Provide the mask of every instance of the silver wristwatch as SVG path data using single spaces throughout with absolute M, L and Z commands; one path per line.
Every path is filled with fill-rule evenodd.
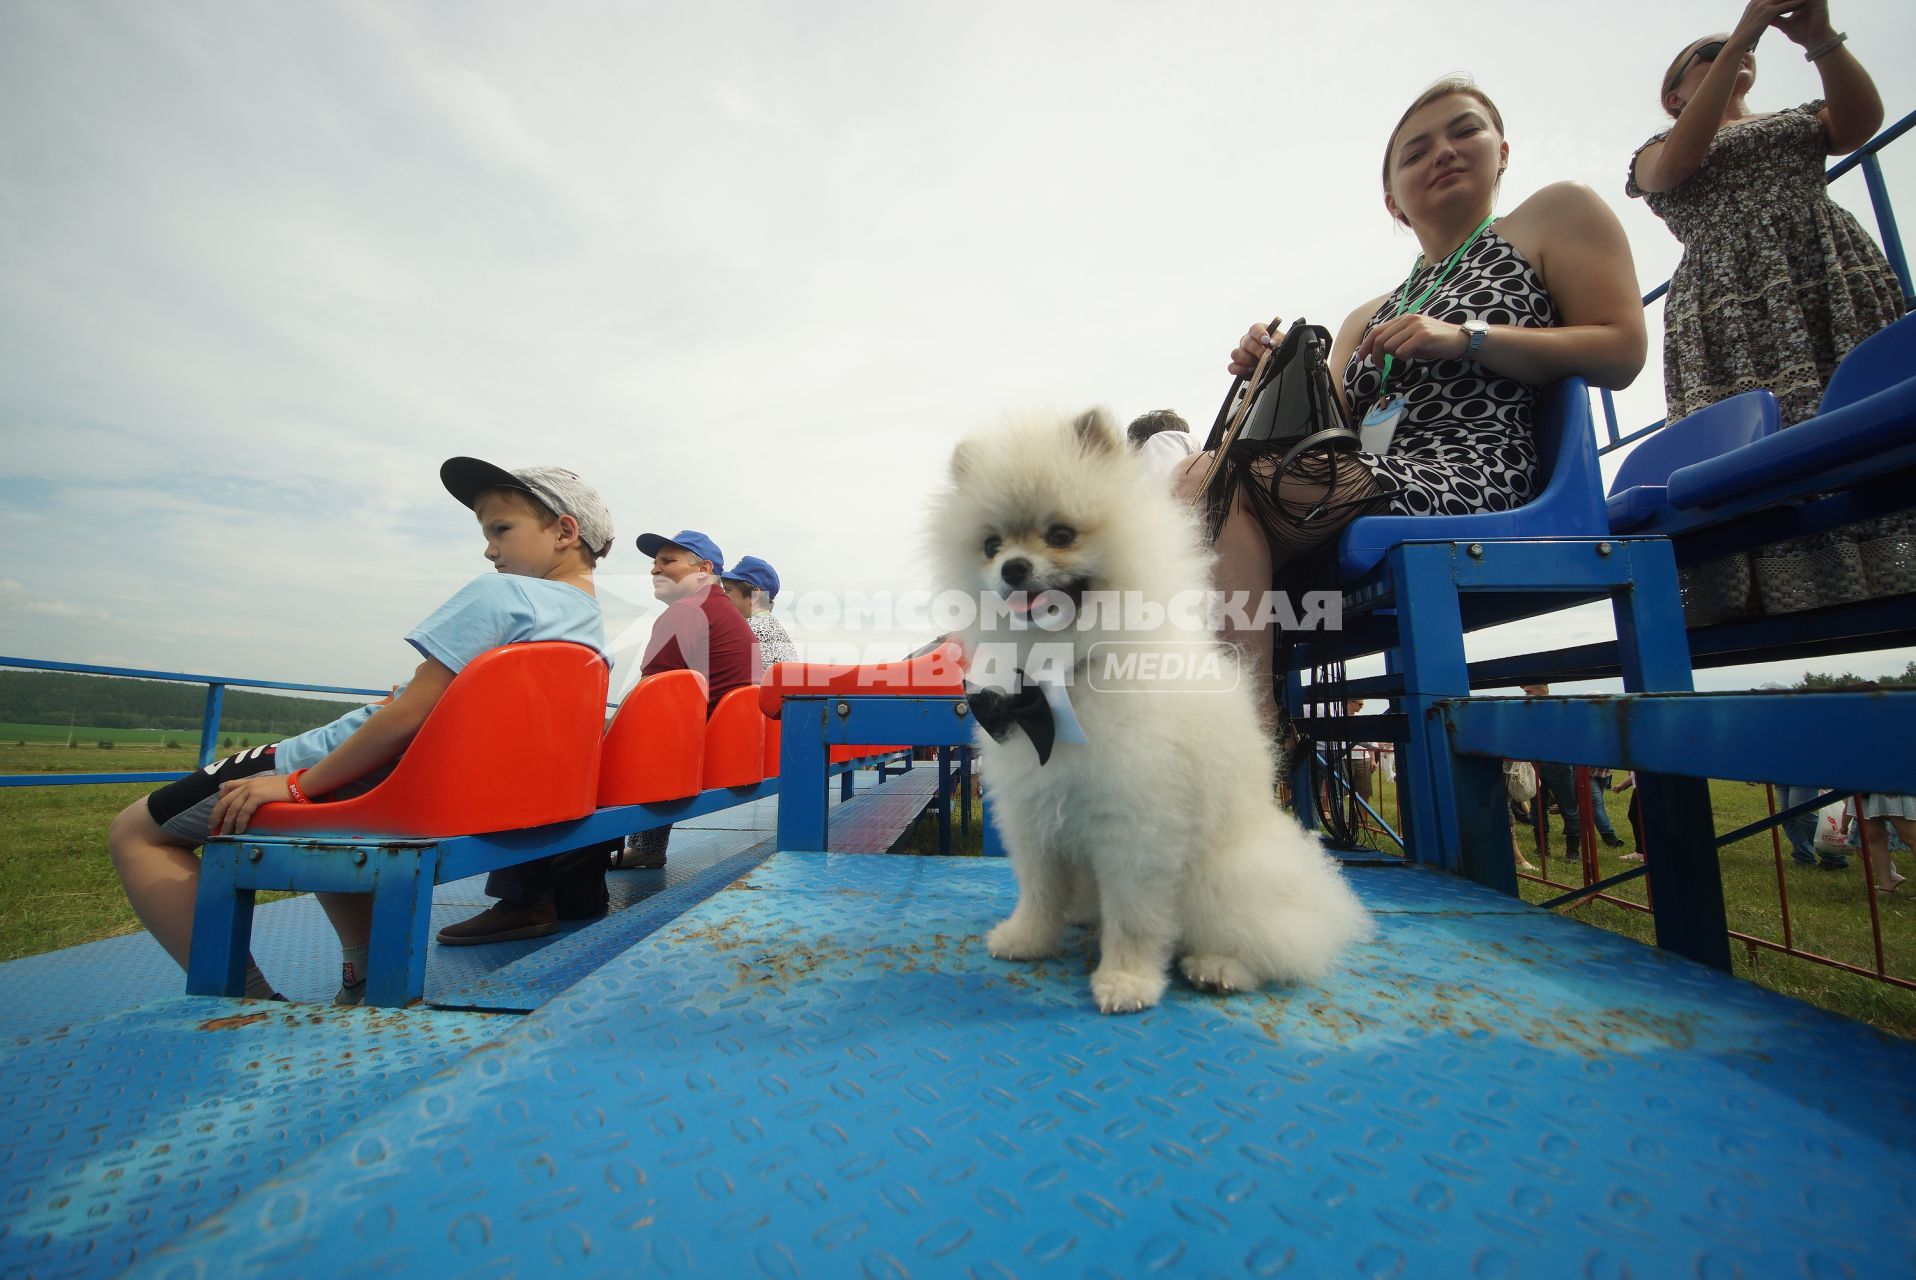
M 1460 327 L 1468 336 L 1463 358 L 1474 359 L 1481 350 L 1485 342 L 1489 328 L 1488 323 L 1481 319 L 1472 319 L 1462 322 Z

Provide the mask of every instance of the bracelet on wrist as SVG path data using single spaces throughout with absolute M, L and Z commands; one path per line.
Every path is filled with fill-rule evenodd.
M 298 779 L 307 770 L 299 769 L 288 774 L 286 779 L 289 792 L 294 802 L 301 804 L 311 804 L 312 800 L 300 786 Z
M 1848 40 L 1847 32 L 1837 32 L 1821 43 L 1805 52 L 1805 62 L 1813 62 L 1838 48 Z

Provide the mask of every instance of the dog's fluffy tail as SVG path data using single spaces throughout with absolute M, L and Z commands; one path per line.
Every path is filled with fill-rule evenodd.
M 1302 829 L 1279 813 L 1260 814 L 1235 848 L 1218 848 L 1194 866 L 1184 885 L 1184 953 L 1189 956 L 1229 957 L 1244 966 L 1255 981 L 1314 982 L 1326 977 L 1344 949 L 1373 935 L 1372 920 L 1334 863 Z

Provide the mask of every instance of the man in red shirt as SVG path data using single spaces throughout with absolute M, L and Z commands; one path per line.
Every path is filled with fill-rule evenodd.
M 708 683 L 708 718 L 726 692 L 761 681 L 763 665 L 755 634 L 720 588 L 724 562 L 720 549 L 703 533 L 686 529 L 673 536 L 647 533 L 636 539 L 640 552 L 652 556 L 654 595 L 668 606 L 654 626 L 642 662 L 641 675 L 688 668 L 705 675 Z M 663 869 L 671 827 L 666 826 L 628 837 L 622 850 L 615 850 L 610 865 L 620 869 Z
M 689 667 L 706 676 L 709 685 L 708 715 L 726 693 L 743 685 L 759 683 L 762 673 L 760 654 L 751 629 L 719 587 L 724 564 L 720 549 L 704 534 L 685 529 L 676 535 L 645 534 L 636 539 L 639 550 L 653 558 L 652 575 L 655 597 L 668 605 L 665 612 L 654 625 L 642 663 L 642 676 Z
M 645 534 L 636 539 L 639 551 L 651 557 L 654 594 L 667 608 L 654 624 L 641 664 L 641 677 L 689 667 L 707 678 L 709 715 L 726 692 L 761 681 L 762 665 L 755 635 L 718 585 L 724 565 L 722 553 L 709 537 L 691 529 L 673 535 Z M 485 892 L 502 900 L 473 918 L 439 931 L 441 944 L 464 945 L 539 937 L 557 931 L 559 919 L 593 919 L 606 913 L 609 899 L 604 877 L 608 867 L 662 869 L 670 826 L 639 834 L 616 846 L 595 845 L 493 872 Z

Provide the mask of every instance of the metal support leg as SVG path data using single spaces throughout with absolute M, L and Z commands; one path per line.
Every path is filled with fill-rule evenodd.
M 1640 815 L 1645 829 L 1646 871 L 1659 946 L 1724 971 L 1730 970 L 1731 956 L 1708 782 L 1703 779 L 1639 773 Z M 1612 597 L 1624 685 L 1629 692 L 1690 692 L 1692 672 L 1673 555 L 1667 539 L 1621 542 L 1630 562 L 1630 587 Z
M 1407 753 L 1400 766 L 1400 787 L 1410 787 L 1417 800 L 1406 815 L 1406 837 L 1413 859 L 1465 875 L 1464 836 L 1459 827 L 1457 780 L 1475 790 L 1477 770 L 1452 771 L 1451 754 L 1440 721 L 1430 712 L 1440 698 L 1469 696 L 1460 604 L 1451 560 L 1462 552 L 1451 544 L 1407 544 L 1390 550 L 1386 559 L 1397 601 L 1398 629 L 1395 648 L 1404 672 L 1403 710 L 1408 722 Z M 1471 843 L 1481 842 L 1481 807 L 1467 794 L 1464 806 L 1473 814 Z M 1472 854 L 1470 866 L 1492 886 L 1502 878 L 1488 868 L 1484 855 Z M 1494 846 L 1508 862 L 1509 844 L 1507 823 Z
M 240 996 L 244 990 L 255 898 L 254 890 L 235 888 L 236 872 L 243 853 L 242 846 L 223 841 L 210 844 L 203 853 L 185 990 L 192 995 Z
M 788 699 L 785 705 L 781 743 L 780 791 L 778 811 L 778 845 L 784 851 L 826 851 L 828 835 L 828 757 L 823 735 L 824 722 L 828 712 L 823 701 Z
M 200 742 L 199 764 L 203 768 L 217 759 L 218 733 L 221 717 L 225 685 L 220 683 L 209 683 L 203 713 Z
M 1007 852 L 1003 837 L 997 825 L 988 791 L 981 803 L 981 818 L 983 825 L 981 840 L 983 855 L 989 857 L 1005 857 Z
M 1306 830 L 1317 830 L 1320 825 L 1315 793 L 1311 783 L 1309 748 L 1296 750 L 1292 758 L 1282 759 L 1280 765 L 1290 788 L 1292 813 Z M 1301 673 L 1297 668 L 1298 658 L 1294 649 L 1291 668 L 1283 676 L 1281 703 L 1290 715 L 1295 716 L 1303 709 L 1303 689 Z M 1285 744 L 1280 742 L 1278 746 L 1281 752 Z
M 959 771 L 958 784 L 960 833 L 962 838 L 969 839 L 971 827 L 971 800 L 973 792 L 973 768 L 972 749 L 968 746 L 959 748 Z
M 938 746 L 937 751 L 938 782 L 936 807 L 938 811 L 939 833 L 939 853 L 945 856 L 951 854 L 952 834 L 952 795 L 951 746 Z
M 856 772 L 856 768 L 847 768 L 845 772 L 840 775 L 840 798 L 841 802 L 852 800 L 855 791 L 854 776 Z
M 380 1007 L 404 1007 L 422 998 L 427 949 L 431 942 L 430 915 L 437 864 L 437 846 L 377 851 L 372 856 L 381 859 L 375 871 L 371 935 L 368 953 L 366 1005 Z

